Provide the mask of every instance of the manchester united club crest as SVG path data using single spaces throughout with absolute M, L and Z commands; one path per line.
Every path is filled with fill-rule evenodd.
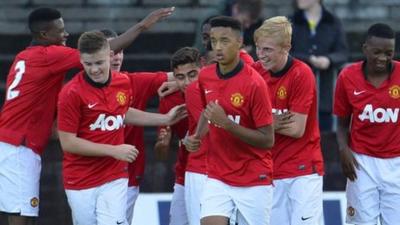
M 353 217 L 355 214 L 355 209 L 353 207 L 349 206 L 347 209 L 347 212 L 348 216 Z
M 277 94 L 278 99 L 284 100 L 285 98 L 286 100 L 287 95 L 287 91 L 285 87 L 284 86 L 280 86 L 278 89 Z
M 396 99 L 400 98 L 400 86 L 396 85 L 394 85 L 390 87 L 389 90 L 389 94 L 392 98 Z
M 123 92 L 118 92 L 116 96 L 116 98 L 117 102 L 121 105 L 125 105 L 127 102 L 127 97 L 125 93 Z
M 239 93 L 235 93 L 231 95 L 231 99 L 230 99 L 233 106 L 236 107 L 241 107 L 243 105 L 244 101 L 244 97 Z
M 31 199 L 30 203 L 33 208 L 34 208 L 38 207 L 39 203 L 39 199 L 36 197 L 35 197 Z

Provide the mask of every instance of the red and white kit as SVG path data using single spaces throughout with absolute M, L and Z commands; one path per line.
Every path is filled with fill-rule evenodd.
M 83 72 L 79 72 L 63 89 L 60 95 L 58 117 L 58 130 L 73 133 L 78 137 L 92 142 L 115 145 L 124 144 L 124 118 L 132 99 L 132 92 L 128 76 L 118 72 L 112 72 L 108 81 L 104 84 L 95 83 Z M 126 210 L 128 178 L 128 163 L 109 157 L 90 157 L 64 152 L 63 168 L 64 184 L 72 213 L 74 224 L 110 224 L 126 220 Z
M 277 133 L 275 133 L 275 142 L 272 148 L 272 153 L 274 165 L 274 198 L 271 214 L 271 225 L 288 224 L 294 225 L 301 224 L 318 224 L 322 218 L 322 187 L 323 161 L 320 144 L 320 136 L 317 118 L 317 100 L 315 80 L 314 75 L 309 67 L 305 63 L 288 56 L 288 61 L 283 69 L 276 73 L 265 70 L 260 60 L 254 64 L 254 68 L 259 72 L 267 83 L 272 104 L 273 113 L 279 115 L 288 111 L 306 115 L 307 119 L 303 136 L 299 138 L 295 138 Z
M 346 189 L 348 205 L 347 216 L 347 222 L 357 224 L 376 224 L 379 216 L 382 224 L 396 224 L 400 219 L 400 170 L 400 142 L 399 138 L 400 132 L 399 122 L 400 86 L 400 63 L 392 60 L 392 71 L 389 78 L 376 88 L 366 80 L 363 70 L 366 62 L 358 62 L 351 65 L 342 70 L 337 81 L 334 103 L 334 113 L 339 117 L 352 116 L 349 140 L 349 145 L 355 158 L 359 164 L 359 169 L 356 169 L 357 179 L 353 182 L 348 180 Z
M 213 216 L 217 215 L 230 218 L 235 207 L 238 209 L 239 221 L 243 220 L 245 224 L 269 224 L 270 203 L 272 199 L 272 166 L 271 151 L 254 147 L 244 142 L 222 129 L 211 124 L 209 128 L 209 146 L 207 166 L 208 175 L 201 202 L 201 217 Z M 220 74 L 217 64 L 202 68 L 199 78 L 203 107 L 210 102 L 216 102 L 222 107 L 229 118 L 236 123 L 246 128 L 253 129 L 267 126 L 272 124 L 272 109 L 267 87 L 265 82 L 259 74 L 250 66 L 241 61 L 234 70 L 224 75 Z
M 39 206 L 39 184 L 41 169 L 41 154 L 47 145 L 51 132 L 56 112 L 57 97 L 62 86 L 65 73 L 72 68 L 81 68 L 78 50 L 62 46 L 50 45 L 52 46 L 30 46 L 18 54 L 14 60 L 7 77 L 5 101 L 0 114 L 0 191 L 0 212 L 19 213 L 23 216 L 38 216 Z

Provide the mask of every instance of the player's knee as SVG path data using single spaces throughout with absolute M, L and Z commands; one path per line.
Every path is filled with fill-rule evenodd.
M 208 216 L 201 219 L 201 225 L 228 225 L 228 221 L 229 221 L 227 217 L 219 216 Z

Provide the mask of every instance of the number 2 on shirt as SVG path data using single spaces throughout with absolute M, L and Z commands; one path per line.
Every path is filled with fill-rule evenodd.
M 15 69 L 17 72 L 13 81 L 9 87 L 7 91 L 7 95 L 6 100 L 10 100 L 15 98 L 19 96 L 20 91 L 18 90 L 14 90 L 20 82 L 25 71 L 25 61 L 21 60 L 16 63 Z

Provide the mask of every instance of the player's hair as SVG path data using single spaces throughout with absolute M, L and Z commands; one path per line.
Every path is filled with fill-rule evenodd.
M 103 33 L 106 38 L 116 38 L 118 35 L 114 30 L 106 28 L 107 29 L 103 29 L 99 31 L 102 33 Z
M 279 41 L 280 46 L 286 46 L 291 44 L 292 32 L 292 27 L 287 17 L 281 16 L 277 16 L 266 20 L 263 23 L 254 33 L 254 40 L 256 43 L 258 39 L 263 37 L 267 37 L 274 38 Z
M 367 32 L 367 36 L 366 38 L 368 39 L 372 37 L 377 37 L 381 38 L 394 39 L 395 37 L 395 33 L 393 29 L 388 25 L 383 23 L 377 23 L 370 26 Z
M 232 17 L 226 16 L 218 16 L 216 17 L 215 17 L 210 20 L 210 24 L 211 28 L 218 27 L 228 27 L 233 29 L 233 30 L 241 32 L 242 31 L 242 27 L 240 22 Z
M 252 20 L 255 20 L 259 18 L 261 14 L 263 8 L 263 4 L 262 0 L 237 0 L 236 5 L 237 5 L 237 9 L 239 13 L 245 13 L 249 15 Z
M 219 16 L 213 15 L 211 16 L 210 16 L 203 20 L 202 24 L 201 22 L 201 27 L 202 27 L 206 24 L 210 24 L 210 21 L 214 18 Z
M 170 61 L 171 67 L 172 70 L 176 68 L 180 65 L 189 64 L 189 63 L 193 63 L 200 67 L 200 53 L 196 48 L 190 47 L 183 47 L 175 52 L 172 56 Z
M 101 50 L 106 47 L 109 47 L 109 43 L 103 33 L 99 31 L 87 31 L 89 32 L 85 32 L 79 37 L 78 44 L 78 48 L 81 53 L 93 54 L 100 50 Z
M 48 26 L 48 23 L 61 18 L 61 14 L 57 9 L 42 7 L 44 8 L 39 8 L 32 11 L 29 16 L 28 21 L 28 26 L 32 34 L 33 33 L 37 33 L 41 31 L 46 30 Z

